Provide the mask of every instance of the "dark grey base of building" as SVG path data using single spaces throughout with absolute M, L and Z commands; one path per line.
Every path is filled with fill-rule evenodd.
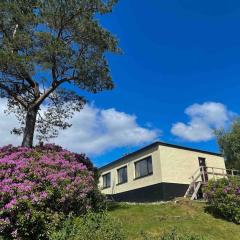
M 183 197 L 189 185 L 188 184 L 166 183 L 161 183 L 157 184 L 124 192 L 112 195 L 108 195 L 111 199 L 116 201 L 123 202 L 147 202 L 166 201 L 171 200 L 177 197 Z

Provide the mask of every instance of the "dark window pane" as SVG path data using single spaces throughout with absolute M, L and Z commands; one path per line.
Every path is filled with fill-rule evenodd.
M 122 183 L 127 182 L 127 167 L 123 167 L 123 168 L 118 169 L 118 183 Z
M 103 178 L 103 188 L 105 188 L 110 187 L 111 183 L 110 184 L 111 180 L 111 176 L 109 172 L 108 174 L 106 174 L 102 176 Z
M 144 160 L 139 163 L 140 165 L 140 175 L 143 176 L 147 175 L 148 173 L 147 160 Z
M 137 163 L 135 165 L 135 176 L 136 178 L 140 177 L 140 165 L 141 164 Z
M 146 158 L 135 163 L 135 176 L 136 178 L 144 176 L 146 176 L 152 173 L 152 159 L 153 158 L 150 157 Z
M 152 159 L 149 159 L 148 162 L 148 173 L 152 173 L 153 172 L 152 167 Z

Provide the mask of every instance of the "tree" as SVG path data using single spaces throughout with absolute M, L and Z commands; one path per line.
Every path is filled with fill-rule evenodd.
M 235 169 L 240 170 L 240 119 L 236 119 L 233 123 L 229 131 L 220 130 L 216 132 L 218 143 L 222 152 L 226 159 L 226 164 L 228 168 L 232 168 Z
M 14 134 L 23 134 L 22 146 L 32 147 L 35 128 L 37 132 L 37 138 L 41 141 L 58 135 L 58 129 L 64 129 L 71 126 L 67 121 L 76 111 L 80 111 L 85 103 L 81 90 L 96 93 L 103 90 L 113 89 L 113 84 L 110 74 L 109 66 L 106 57 L 106 53 L 111 52 L 115 53 L 119 52 L 118 43 L 114 36 L 102 27 L 97 19 L 98 16 L 110 13 L 117 0 L 1 0 L 0 5 L 0 97 L 8 99 L 7 113 L 14 112 L 22 127 L 13 129 Z

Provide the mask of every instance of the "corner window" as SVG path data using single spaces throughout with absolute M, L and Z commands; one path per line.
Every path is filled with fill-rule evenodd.
M 145 158 L 139 161 L 135 162 L 135 178 L 138 178 L 143 177 L 149 175 L 153 173 L 152 166 L 152 158 L 151 156 L 146 158 Z
M 102 176 L 103 178 L 103 188 L 109 188 L 111 185 L 111 175 L 112 174 L 108 173 Z
M 117 170 L 118 174 L 118 184 L 124 183 L 128 181 L 127 174 L 127 166 L 126 166 L 124 167 L 123 167 Z

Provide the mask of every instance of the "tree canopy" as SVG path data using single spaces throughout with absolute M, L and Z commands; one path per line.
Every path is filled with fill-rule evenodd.
M 117 0 L 19 0 L 2 0 L 0 4 L 0 97 L 8 99 L 7 112 L 14 112 L 22 127 L 13 129 L 13 133 L 23 134 L 23 146 L 32 146 L 34 130 L 37 129 L 37 139 L 42 140 L 57 136 L 59 128 L 64 129 L 70 126 L 67 120 L 72 117 L 73 113 L 81 110 L 85 102 L 82 90 L 94 93 L 104 90 L 112 89 L 114 85 L 111 78 L 109 66 L 106 57 L 106 53 L 111 52 L 115 53 L 119 52 L 118 43 L 115 37 L 108 31 L 102 27 L 98 19 L 100 16 L 111 12 Z
M 216 132 L 218 143 L 222 151 L 222 152 L 226 159 L 226 164 L 228 168 L 232 168 L 235 169 L 240 170 L 240 119 L 237 119 L 232 125 L 229 131 L 220 130 Z

